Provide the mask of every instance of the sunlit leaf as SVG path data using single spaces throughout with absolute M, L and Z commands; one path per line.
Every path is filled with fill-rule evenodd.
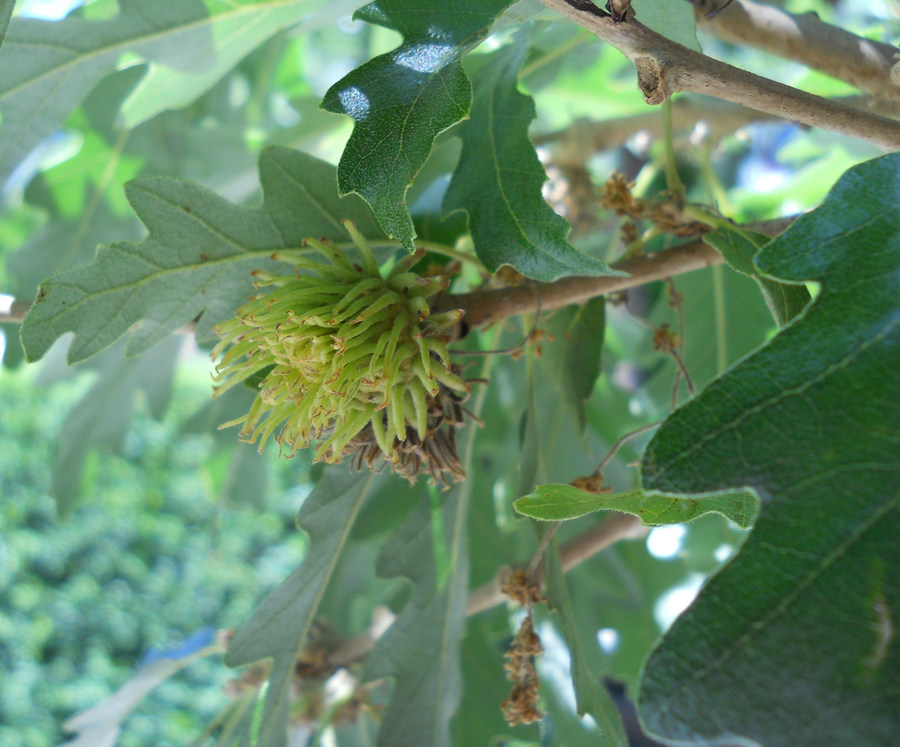
M 635 19 L 645 26 L 667 38 L 700 53 L 701 49 L 697 41 L 694 8 L 683 0 L 632 0 L 631 5 L 635 12 Z
M 137 0 L 121 0 L 119 15 L 103 20 L 68 18 L 62 21 L 47 21 L 32 19 L 14 19 L 0 54 L 0 136 L 0 182 L 5 181 L 9 174 L 42 139 L 54 133 L 65 118 L 103 76 L 113 71 L 124 53 L 128 52 L 184 70 L 212 65 L 214 54 L 207 10 L 199 0 L 158 0 L 150 5 Z
M 291 27 L 294 33 L 303 32 L 307 33 L 332 23 L 342 16 L 350 15 L 364 0 L 256 0 L 251 3 L 219 3 L 219 9 L 211 15 L 208 22 L 212 39 L 212 64 L 193 66 L 185 71 L 165 64 L 154 64 L 147 75 L 122 107 L 122 125 L 131 128 L 166 109 L 180 107 L 190 103 L 209 89 L 249 53 L 280 30 Z
M 692 607 L 677 620 L 646 665 L 639 702 L 643 721 L 653 732 L 673 740 L 714 742 L 740 736 L 773 746 L 890 744 L 900 730 L 895 684 L 900 678 L 900 649 L 890 644 L 894 623 L 900 616 L 900 596 L 893 580 L 900 572 L 896 541 L 900 526 L 900 470 L 897 463 L 900 377 L 900 288 L 898 266 L 900 251 L 900 156 L 892 154 L 848 170 L 819 209 L 800 218 L 762 251 L 755 262 L 763 273 L 789 282 L 818 281 L 823 288 L 813 304 L 767 344 L 667 420 L 647 449 L 642 468 L 645 488 L 681 495 L 752 486 L 762 500 L 760 516 L 740 554 L 707 584 Z
M 450 4 L 433 0 L 378 0 L 357 11 L 355 18 L 396 30 L 403 35 L 403 43 L 393 51 L 370 60 L 334 84 L 326 94 L 321 105 L 329 111 L 348 114 L 355 122 L 353 134 L 348 142 L 338 168 L 338 183 L 341 194 L 357 193 L 371 205 L 385 234 L 399 240 L 407 249 L 413 250 L 415 233 L 405 197 L 408 187 L 430 152 L 435 136 L 468 115 L 472 89 L 461 65 L 461 57 L 485 38 L 493 21 L 512 0 L 458 0 Z

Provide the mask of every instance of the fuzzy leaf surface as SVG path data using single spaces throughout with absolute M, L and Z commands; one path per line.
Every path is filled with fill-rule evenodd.
M 754 279 L 760 287 L 776 322 L 782 326 L 799 314 L 810 302 L 810 294 L 804 285 L 783 283 L 761 274 L 754 262 L 754 258 L 762 247 L 772 240 L 766 235 L 744 230 L 719 230 L 704 236 L 704 241 L 721 253 L 731 268 Z
M 435 136 L 468 115 L 471 101 L 471 86 L 460 62 L 463 56 L 485 38 L 495 18 L 510 4 L 510 0 L 457 0 L 451 4 L 435 0 L 377 0 L 359 10 L 353 17 L 398 31 L 403 37 L 402 45 L 361 65 L 331 87 L 321 103 L 327 111 L 347 114 L 356 122 L 337 169 L 340 194 L 357 193 L 371 205 L 384 232 L 412 252 L 415 233 L 406 198 L 408 187 L 430 153 Z
M 463 144 L 460 160 L 444 199 L 444 209 L 449 212 L 463 209 L 467 214 L 476 252 L 488 270 L 495 271 L 503 264 L 510 264 L 529 278 L 549 282 L 566 275 L 617 275 L 607 265 L 578 251 L 566 241 L 570 226 L 546 202 L 541 192 L 546 176 L 528 136 L 528 128 L 535 115 L 534 100 L 518 91 L 517 77 L 528 48 L 524 43 L 514 43 L 483 61 L 474 77 L 475 92 L 470 119 L 461 128 Z
M 11 172 L 41 140 L 56 132 L 64 120 L 101 78 L 115 69 L 124 53 L 136 54 L 146 59 L 161 62 L 180 71 L 203 68 L 211 64 L 215 54 L 209 25 L 211 20 L 206 7 L 198 0 L 158 0 L 150 4 L 135 0 L 120 0 L 120 13 L 104 21 L 73 18 L 57 21 L 17 18 L 12 21 L 0 57 L 0 183 L 4 182 Z
M 469 497 L 467 484 L 460 484 L 448 496 L 431 505 L 423 500 L 385 545 L 378 560 L 378 574 L 385 577 L 402 576 L 412 581 L 412 594 L 408 603 L 368 657 L 365 672 L 366 681 L 387 677 L 396 678 L 393 697 L 384 714 L 376 744 L 386 747 L 450 746 L 450 723 L 462 698 L 460 654 L 461 640 L 464 635 L 469 564 L 465 538 L 465 518 Z
M 831 745 L 892 744 L 900 730 L 900 649 L 893 638 L 900 615 L 900 558 L 896 539 L 900 530 L 900 301 L 900 155 L 892 154 L 849 169 L 818 209 L 799 218 L 788 231 L 766 246 L 755 260 L 761 272 L 789 282 L 818 281 L 823 289 L 809 308 L 768 343 L 671 416 L 648 446 L 642 466 L 644 488 L 680 495 L 752 487 L 761 499 L 760 517 L 740 554 L 706 585 L 693 605 L 678 619 L 646 663 L 638 705 L 645 724 L 653 732 L 673 741 L 697 743 L 734 742 L 738 736 L 772 747 Z
M 590 493 L 566 484 L 548 484 L 539 486 L 530 494 L 516 500 L 513 505 L 518 513 L 543 521 L 560 521 L 573 519 L 598 511 L 612 510 L 635 514 L 646 525 L 667 525 L 688 522 L 710 512 L 720 513 L 744 528 L 750 527 L 757 512 L 757 497 L 751 493 L 744 491 L 733 491 L 695 498 L 647 493 L 640 488 L 616 493 Z
M 291 681 L 296 659 L 302 647 L 339 560 L 346 547 L 355 520 L 376 477 L 370 473 L 363 475 L 341 468 L 331 467 L 304 503 L 297 518 L 298 525 L 309 535 L 309 545 L 303 562 L 285 582 L 268 595 L 235 635 L 226 653 L 225 661 L 228 666 L 239 667 L 264 659 L 272 660 L 260 732 L 255 743 L 259 747 L 285 747 L 287 740 Z
M 28 361 L 40 358 L 58 336 L 71 330 L 76 335 L 69 350 L 70 364 L 92 356 L 131 330 L 126 352 L 136 356 L 199 315 L 198 338 L 211 339 L 211 326 L 231 316 L 252 292 L 252 270 L 288 266 L 271 261 L 270 255 L 278 249 L 301 246 L 302 239 L 311 236 L 345 241 L 347 236 L 339 220 L 351 218 L 365 235 L 378 236 L 378 230 L 364 204 L 356 197 L 338 198 L 334 191 L 334 168 L 312 157 L 286 148 L 267 148 L 260 157 L 260 179 L 264 194 L 263 207 L 251 209 L 235 205 L 206 189 L 187 181 L 160 177 L 135 180 L 127 185 L 128 200 L 150 233 L 142 242 L 101 246 L 92 262 L 56 273 L 40 285 L 35 303 L 22 324 L 21 339 Z

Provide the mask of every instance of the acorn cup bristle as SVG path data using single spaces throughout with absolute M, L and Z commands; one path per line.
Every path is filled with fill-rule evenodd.
M 260 452 L 271 436 L 287 457 L 317 441 L 315 459 L 335 463 L 349 455 L 353 467 L 379 470 L 386 464 L 413 483 L 421 472 L 437 483 L 465 478 L 456 450 L 454 431 L 463 421 L 461 405 L 470 388 L 452 363 L 443 331 L 461 320 L 460 310 L 431 315 L 429 299 L 449 285 L 447 277 L 420 277 L 410 270 L 424 253 L 404 256 L 384 275 L 365 239 L 350 221 L 342 222 L 359 254 L 356 262 L 332 241 L 308 239 L 303 243 L 313 251 L 278 251 L 272 258 L 295 263 L 295 275 L 283 276 L 254 272 L 256 289 L 271 291 L 255 295 L 228 321 L 213 328 L 221 339 L 211 354 L 216 361 L 214 397 L 251 377 L 261 377 L 258 394 L 247 414 L 220 427 L 241 425 L 241 440 L 259 444 Z

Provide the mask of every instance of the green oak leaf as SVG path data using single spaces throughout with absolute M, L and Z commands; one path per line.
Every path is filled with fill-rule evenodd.
M 587 665 L 580 643 L 574 611 L 560 562 L 558 543 L 553 539 L 545 560 L 547 587 L 546 591 L 548 604 L 560 617 L 560 627 L 571 654 L 571 669 L 576 698 L 576 710 L 579 716 L 589 714 L 596 724 L 598 743 L 602 747 L 627 747 L 628 742 L 619 712 L 610 695 L 594 673 Z
M 131 128 L 166 109 L 185 106 L 207 91 L 247 54 L 278 31 L 300 22 L 307 31 L 333 21 L 337 14 L 348 13 L 360 3 L 353 0 L 261 0 L 239 3 L 204 3 L 197 0 L 119 0 L 120 12 L 110 19 L 94 20 L 72 17 L 57 21 L 14 18 L 0 56 L 0 184 L 43 139 L 53 134 L 97 83 L 120 66 L 124 54 L 149 62 L 149 71 L 121 108 L 123 124 Z M 0 4 L 0 22 L 7 9 Z
M 165 64 L 154 64 L 147 75 L 122 107 L 122 127 L 131 128 L 163 111 L 188 105 L 208 90 L 220 80 L 243 58 L 280 30 L 291 27 L 291 33 L 308 33 L 333 23 L 339 18 L 351 14 L 363 0 L 255 0 L 251 3 L 220 3 L 221 9 L 211 15 L 208 22 L 212 39 L 212 63 L 187 70 L 173 68 Z
M 762 273 L 789 282 L 820 281 L 821 293 L 799 318 L 668 419 L 647 447 L 642 467 L 644 488 L 679 495 L 705 493 L 732 488 L 753 488 L 761 498 L 760 515 L 740 554 L 706 585 L 695 602 L 676 622 L 647 661 L 638 701 L 643 722 L 652 732 L 672 741 L 710 744 L 750 739 L 770 747 L 888 745 L 900 734 L 900 650 L 894 637 L 900 614 L 900 553 L 896 542 L 900 530 L 900 244 L 900 154 L 892 154 L 851 168 L 839 181 L 820 208 L 797 219 L 790 229 L 766 246 L 755 260 Z
M 693 8 L 682 0 L 632 0 L 631 4 L 637 21 L 659 34 L 673 41 L 698 52 L 702 51 L 696 37 L 696 22 Z
M 170 402 L 174 367 L 182 342 L 175 338 L 171 338 L 140 357 L 125 358 L 122 344 L 110 349 L 84 366 L 98 374 L 95 383 L 67 414 L 60 435 L 60 447 L 53 465 L 52 493 L 60 513 L 65 514 L 70 510 L 80 494 L 91 491 L 83 478 L 86 462 L 91 451 L 100 447 L 120 452 L 131 424 L 136 395 L 142 394 L 153 416 L 161 421 Z
M 544 521 L 561 521 L 573 519 L 598 511 L 612 510 L 634 514 L 646 525 L 667 525 L 688 522 L 710 512 L 720 513 L 744 528 L 751 526 L 757 513 L 758 503 L 756 496 L 746 491 L 730 491 L 696 498 L 648 493 L 639 488 L 616 493 L 590 493 L 567 484 L 549 484 L 539 486 L 528 495 L 514 501 L 514 507 L 520 514 Z
M 435 136 L 468 115 L 472 89 L 460 63 L 463 56 L 485 38 L 494 20 L 512 0 L 455 0 L 452 4 L 435 0 L 377 0 L 354 13 L 355 18 L 396 30 L 403 35 L 403 43 L 389 53 L 378 56 L 349 73 L 329 89 L 321 104 L 326 110 L 349 115 L 356 123 L 338 166 L 338 183 L 341 194 L 358 193 L 373 209 L 383 230 L 412 252 L 415 233 L 406 198 L 408 187 L 428 156 Z
M 602 368 L 602 355 L 605 337 L 606 321 L 606 298 L 598 297 L 571 309 L 569 318 L 565 311 L 557 314 L 566 325 L 557 338 L 566 346 L 562 355 L 560 377 L 561 389 L 565 398 L 576 414 L 580 431 L 584 432 L 586 425 L 586 405 L 593 393 Z
M 15 4 L 15 0 L 0 0 L 0 46 L 2 46 L 5 40 L 9 24 Z
M 449 212 L 463 210 L 467 213 L 476 253 L 488 270 L 495 271 L 503 264 L 509 264 L 530 278 L 549 282 L 566 275 L 618 275 L 605 264 L 578 251 L 566 242 L 570 227 L 546 202 L 541 192 L 546 176 L 528 136 L 528 126 L 535 116 L 534 99 L 517 91 L 517 76 L 529 47 L 522 43 L 514 43 L 481 61 L 474 79 L 475 95 L 469 120 L 461 128 L 463 147 L 460 160 L 444 199 L 444 209 Z
M 158 0 L 149 4 L 140 0 L 119 0 L 120 12 L 110 19 L 90 20 L 72 17 L 57 21 L 17 18 L 12 21 L 0 58 L 0 183 L 6 180 L 13 169 L 45 138 L 57 131 L 65 118 L 103 77 L 117 68 L 123 54 L 130 53 L 165 64 L 178 70 L 202 69 L 212 64 L 214 57 L 209 12 L 200 0 Z
M 303 646 L 330 580 L 345 549 L 353 526 L 368 492 L 377 478 L 372 474 L 351 473 L 348 469 L 331 467 L 304 503 L 297 517 L 297 524 L 309 535 L 309 546 L 301 564 L 286 581 L 268 595 L 235 635 L 226 652 L 225 663 L 232 667 L 239 667 L 265 659 L 272 659 L 260 731 L 254 743 L 259 747 L 284 747 L 287 743 L 291 683 L 296 660 Z
M 347 236 L 339 220 L 351 218 L 366 236 L 380 235 L 366 206 L 356 197 L 338 198 L 334 190 L 334 167 L 307 155 L 283 147 L 266 148 L 260 158 L 260 179 L 265 196 L 262 208 L 240 207 L 195 184 L 181 180 L 160 177 L 139 179 L 127 185 L 128 200 L 150 233 L 144 241 L 101 246 L 92 262 L 56 273 L 40 285 L 35 303 L 22 324 L 21 339 L 28 361 L 40 358 L 58 336 L 71 330 L 76 335 L 69 349 L 69 361 L 74 363 L 96 354 L 131 330 L 126 354 L 137 355 L 198 317 L 198 338 L 212 339 L 211 325 L 231 317 L 252 291 L 251 271 L 276 266 L 269 256 L 278 249 L 300 246 L 304 237 L 326 237 L 342 242 Z
M 450 723 L 457 710 L 462 694 L 460 655 L 461 640 L 465 632 L 466 605 L 469 567 L 465 535 L 465 518 L 469 500 L 468 483 L 458 485 L 449 495 L 432 502 L 422 501 L 383 547 L 377 565 L 379 576 L 404 576 L 412 582 L 412 593 L 409 602 L 369 655 L 364 676 L 367 681 L 388 677 L 397 679 L 392 699 L 384 714 L 376 744 L 385 747 L 450 747 Z
M 768 235 L 736 228 L 732 229 L 721 229 L 705 235 L 703 240 L 721 253 L 731 268 L 754 279 L 760 288 L 772 314 L 779 326 L 783 326 L 799 314 L 810 302 L 810 294 L 804 285 L 779 282 L 761 273 L 754 264 L 754 259 L 761 248 L 772 240 Z

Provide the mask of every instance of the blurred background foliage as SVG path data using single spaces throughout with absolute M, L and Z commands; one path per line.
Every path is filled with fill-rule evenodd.
M 236 442 L 235 432 L 214 429 L 247 405 L 227 397 L 211 405 L 208 354 L 180 335 L 129 362 L 119 346 L 71 369 L 64 362 L 65 340 L 38 364 L 24 365 L 15 324 L 6 324 L 0 387 L 0 745 L 42 747 L 63 741 L 62 721 L 101 700 L 130 678 L 152 649 L 168 649 L 204 630 L 236 627 L 301 560 L 306 542 L 293 520 L 317 475 L 303 455 L 287 461 Z M 265 144 L 289 145 L 335 163 L 350 132 L 350 121 L 317 108 L 324 91 L 351 68 L 397 44 L 395 32 L 350 21 L 356 2 L 313 3 L 324 22 L 276 29 L 189 104 L 139 121 L 125 103 L 148 72 L 148 63 L 125 58 L 11 174 L 0 191 L 0 291 L 27 303 L 44 276 L 90 259 L 99 243 L 141 238 L 143 230 L 124 199 L 123 184 L 140 174 L 192 178 L 235 203 L 259 204 L 256 158 Z M 592 354 L 571 344 L 577 311 L 567 309 L 540 321 L 546 332 L 541 358 L 497 361 L 483 411 L 474 471 L 472 586 L 487 581 L 502 564 L 529 558 L 535 544 L 531 530 L 511 509 L 529 448 L 538 449 L 550 480 L 567 481 L 590 470 L 622 433 L 665 417 L 670 405 L 675 364 L 652 347 L 652 324 L 678 325 L 665 286 L 653 283 L 607 305 L 601 375 L 582 415 L 568 402 L 563 375 Z M 738 547 L 743 533 L 721 518 L 708 516 L 688 526 L 653 530 L 646 541 L 621 543 L 569 574 L 587 656 L 595 670 L 632 687 L 647 649 L 700 585 Z M 695 126 L 676 132 L 676 150 L 689 199 L 714 203 L 737 222 L 765 219 L 814 207 L 846 168 L 878 154 L 871 146 L 833 134 L 775 122 L 749 123 L 719 139 Z M 531 130 L 549 167 L 548 196 L 573 225 L 573 243 L 601 255 L 615 247 L 618 219 L 599 212 L 592 191 L 554 163 L 555 134 L 583 118 L 595 123 L 648 114 L 625 57 L 581 30 L 543 13 L 536 22 L 521 85 L 535 97 L 538 117 Z M 723 267 L 677 279 L 684 297 L 685 361 L 699 387 L 772 334 L 775 327 L 753 282 Z M 216 656 L 197 661 L 153 692 L 126 722 L 120 745 L 187 744 L 229 703 L 221 687 L 232 675 Z M 387 533 L 402 521 L 421 491 L 393 500 L 388 488 L 355 529 L 357 541 L 340 574 L 341 597 L 325 603 L 333 624 L 347 634 L 363 631 L 377 602 L 400 606 L 402 585 L 374 579 L 374 558 Z M 468 678 L 464 707 L 484 715 L 457 725 L 461 744 L 504 730 L 495 693 L 503 690 L 502 653 L 511 631 L 510 614 L 502 607 L 469 621 L 464 668 L 480 675 Z M 664 187 L 662 148 L 648 121 L 608 148 L 581 153 L 588 185 L 601 185 L 615 168 L 637 182 L 636 194 L 651 195 Z M 449 242 L 460 232 L 460 215 L 441 221 L 438 208 L 460 147 L 452 131 L 443 135 L 408 195 L 421 238 Z M 541 623 L 550 731 L 567 744 L 592 744 L 592 735 L 577 724 L 563 671 L 568 659 L 549 619 Z M 900 32 L 896 2 L 790 0 L 781 4 L 793 12 L 816 11 L 825 20 L 888 42 Z M 789 63 L 701 36 L 706 52 L 826 96 L 846 95 L 848 86 Z M 115 13 L 112 1 L 19 0 L 17 16 L 106 18 Z M 607 470 L 607 482 L 622 490 L 630 485 L 644 439 L 636 438 Z M 528 328 L 511 324 L 494 342 L 513 345 Z M 541 444 L 528 446 L 524 434 L 535 416 Z M 526 741 L 540 738 L 533 727 L 508 730 Z M 588 525 L 590 518 L 568 523 L 562 540 Z M 531 390 L 542 393 L 537 408 L 526 412 Z M 61 517 L 54 501 L 61 498 L 73 506 Z M 205 0 L 210 13 L 229 5 Z

